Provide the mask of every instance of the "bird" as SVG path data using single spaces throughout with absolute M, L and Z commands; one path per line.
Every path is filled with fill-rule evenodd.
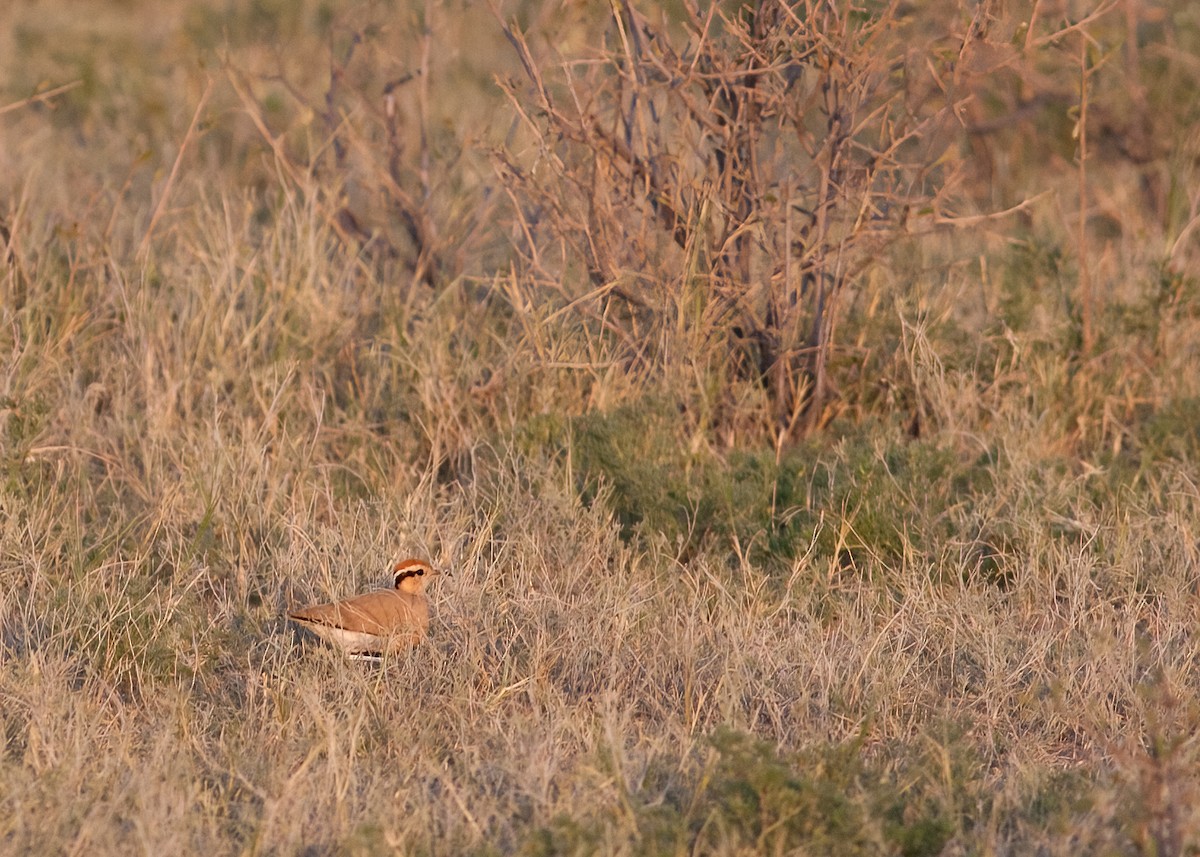
M 429 579 L 441 573 L 421 559 L 405 559 L 392 567 L 393 587 L 374 591 L 331 603 L 314 605 L 288 612 L 288 618 L 342 650 L 353 659 L 380 661 L 385 654 L 393 654 L 416 645 L 424 638 L 429 624 L 429 607 L 423 591 Z

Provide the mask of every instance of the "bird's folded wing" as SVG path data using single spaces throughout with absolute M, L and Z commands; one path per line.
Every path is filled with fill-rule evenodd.
M 398 632 L 423 623 L 419 611 L 397 592 L 385 590 L 355 597 L 339 602 L 314 606 L 294 611 L 288 615 L 298 621 L 345 629 L 382 636 Z

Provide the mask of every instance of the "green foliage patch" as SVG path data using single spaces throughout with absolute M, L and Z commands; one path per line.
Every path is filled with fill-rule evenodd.
M 568 422 L 539 422 L 537 433 L 525 432 L 526 441 L 557 451 L 572 469 L 585 502 L 604 497 L 626 537 L 662 538 L 688 555 L 710 545 L 729 550 L 738 545 L 749 548 L 756 562 L 785 562 L 807 551 L 819 558 L 828 557 L 847 567 L 894 565 L 906 555 L 930 556 L 954 528 L 953 511 L 990 486 L 991 472 L 989 459 L 962 461 L 955 451 L 891 434 L 882 424 L 860 428 L 832 445 L 817 439 L 788 449 L 781 456 L 770 450 L 736 449 L 721 455 L 708 448 L 692 452 L 680 427 L 679 412 L 664 399 L 648 399 L 610 412 L 590 414 Z
M 983 785 L 977 761 L 961 738 L 929 755 L 910 752 L 900 767 L 867 761 L 860 741 L 787 753 L 743 731 L 723 727 L 708 738 L 709 760 L 687 779 L 676 773 L 663 781 L 649 777 L 640 790 L 592 813 L 560 818 L 529 836 L 520 852 L 528 857 L 617 851 L 636 855 L 729 853 L 861 855 L 887 853 L 913 857 L 941 854 L 951 838 L 971 825 Z M 948 756 L 956 759 L 949 772 L 941 766 Z

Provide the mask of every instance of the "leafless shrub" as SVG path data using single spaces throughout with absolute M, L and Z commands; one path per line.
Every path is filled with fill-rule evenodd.
M 306 197 L 315 198 L 330 227 L 343 244 L 377 264 L 400 270 L 400 281 L 437 288 L 465 272 L 479 270 L 471 261 L 481 255 L 480 246 L 491 222 L 491 207 L 472 181 L 475 174 L 469 163 L 474 128 L 468 123 L 457 134 L 438 134 L 438 107 L 431 103 L 431 78 L 443 70 L 435 68 L 436 43 L 444 38 L 440 13 L 430 3 L 422 12 L 411 8 L 408 14 L 424 18 L 386 29 L 380 26 L 377 9 L 363 8 L 334 23 L 327 55 L 328 86 L 318 101 L 292 82 L 280 57 L 276 74 L 250 73 L 227 60 L 227 78 L 264 141 L 270 146 L 281 178 Z M 273 127 L 263 92 L 268 87 L 284 92 L 289 102 L 290 126 L 280 133 Z
M 528 80 L 503 82 L 534 141 L 532 156 L 511 146 L 496 152 L 499 170 L 521 219 L 515 237 L 522 273 L 535 288 L 564 290 L 564 297 L 626 339 L 636 360 L 671 359 L 677 354 L 709 364 L 726 382 L 754 381 L 766 389 L 771 431 L 782 442 L 829 420 L 838 392 L 828 370 L 841 305 L 850 286 L 877 261 L 882 247 L 903 234 L 919 212 L 930 212 L 953 179 L 940 162 L 953 109 L 935 66 L 954 57 L 925 55 L 901 36 L 897 2 L 861 7 L 822 0 L 762 1 L 728 8 L 687 3 L 681 21 L 651 20 L 627 2 L 615 4 L 606 44 L 593 57 L 540 57 L 520 31 L 503 24 Z

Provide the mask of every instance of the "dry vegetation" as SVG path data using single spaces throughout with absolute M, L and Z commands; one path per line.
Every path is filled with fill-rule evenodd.
M 1200 850 L 1200 646 L 1200 25 L 1193 1 L 815 0 L 699 8 L 681 3 L 462 2 L 50 0 L 0 5 L 0 843 L 3 853 L 855 854 L 1080 853 L 1179 855 Z M 349 663 L 286 626 L 286 607 L 379 584 L 391 559 L 421 553 L 451 572 L 435 586 L 432 637 L 419 650 L 376 668 Z

